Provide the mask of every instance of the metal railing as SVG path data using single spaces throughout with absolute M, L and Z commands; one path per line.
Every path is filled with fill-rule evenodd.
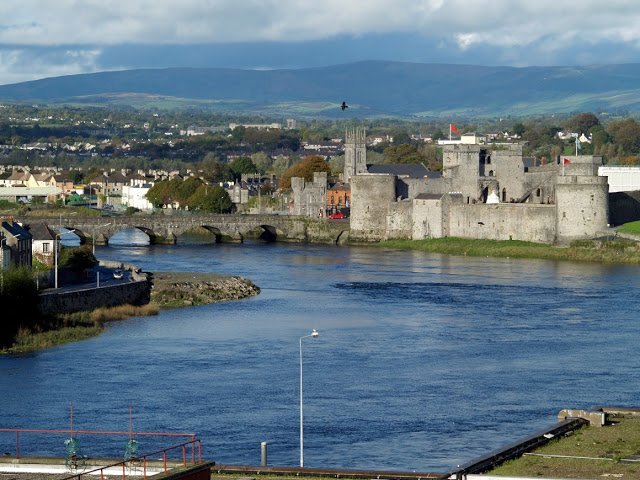
M 128 459 L 104 466 L 72 474 L 61 479 L 66 480 L 75 479 L 80 480 L 83 475 L 100 475 L 100 480 L 105 480 L 105 471 L 110 470 L 116 470 L 121 468 L 123 480 L 127 479 L 127 470 L 133 467 L 137 468 L 142 467 L 142 478 L 146 480 L 149 457 L 162 454 L 162 472 L 168 472 L 168 452 L 176 450 L 181 450 L 182 456 L 181 465 L 186 467 L 188 464 L 188 450 L 190 445 L 191 455 L 191 464 L 202 463 L 202 449 L 200 439 L 193 438 L 192 440 L 176 445 L 170 446 L 154 452 L 143 454 L 135 458 Z M 136 468 L 134 476 L 140 476 Z M 115 475 L 109 472 L 110 477 Z
M 103 431 L 68 429 L 33 429 L 11 428 L 0 428 L 0 434 L 15 434 L 15 459 L 21 458 L 21 439 L 26 434 L 40 434 L 48 436 L 59 435 L 64 434 L 73 437 L 77 435 L 116 436 L 125 436 L 129 438 L 140 437 L 166 437 L 187 438 L 191 442 L 196 440 L 196 433 L 172 432 L 151 432 L 123 431 Z

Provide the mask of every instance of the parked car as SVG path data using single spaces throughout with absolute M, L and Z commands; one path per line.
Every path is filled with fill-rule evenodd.
M 122 270 L 118 269 L 116 269 L 115 271 L 114 269 L 113 275 L 114 279 L 122 279 L 124 275 L 124 273 Z
M 346 218 L 345 214 L 342 212 L 338 211 L 334 213 L 333 213 L 328 216 L 329 219 L 342 219 Z

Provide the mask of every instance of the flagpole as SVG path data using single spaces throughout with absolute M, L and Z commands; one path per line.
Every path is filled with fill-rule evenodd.
M 449 141 L 453 140 L 452 139 L 452 127 L 450 122 L 449 131 Z

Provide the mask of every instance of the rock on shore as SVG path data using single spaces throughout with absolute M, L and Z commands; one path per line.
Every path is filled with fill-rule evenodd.
M 206 273 L 169 273 L 163 272 L 152 274 L 153 287 L 151 294 L 151 301 L 164 308 L 201 305 L 245 298 L 256 295 L 260 292 L 259 288 L 249 280 L 238 276 L 228 276 Z

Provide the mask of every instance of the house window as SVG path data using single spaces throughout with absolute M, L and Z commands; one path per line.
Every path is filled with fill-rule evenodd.
M 43 243 L 43 253 L 48 254 L 50 250 L 50 246 L 49 243 Z
M 335 204 L 335 200 L 334 195 L 331 195 L 331 205 L 334 205 Z

